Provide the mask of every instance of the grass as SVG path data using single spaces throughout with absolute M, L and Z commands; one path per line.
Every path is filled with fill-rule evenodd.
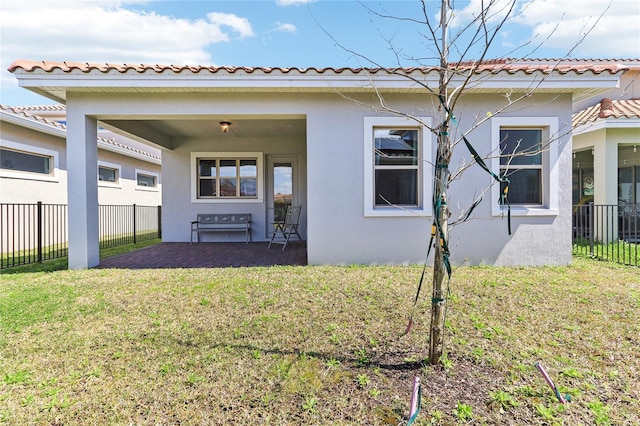
M 423 294 L 411 333 L 402 336 L 421 268 L 340 266 L 149 270 L 8 270 L 0 278 L 0 424 L 371 424 L 398 424 L 407 420 L 414 375 L 421 375 L 423 386 L 421 411 L 415 424 L 604 424 L 640 424 L 640 279 L 638 269 L 577 258 L 572 266 L 530 268 L 460 267 L 453 272 L 446 324 L 447 368 L 425 366 L 430 302 Z M 561 406 L 533 365 L 541 361 L 563 395 L 572 397 L 569 404 Z
M 628 265 L 640 266 L 640 244 L 636 243 L 632 243 L 621 240 L 607 244 L 598 243 L 594 243 L 593 250 L 591 248 L 588 240 L 583 239 L 573 243 L 573 251 L 574 255 L 582 257 L 611 261 Z
M 136 234 L 137 244 L 133 243 L 134 236 L 131 234 L 126 234 L 108 237 L 104 237 L 99 241 L 101 257 L 107 257 L 155 244 L 161 241 L 157 236 L 158 231 L 150 231 Z M 16 268 L 27 265 L 38 264 L 38 260 L 37 248 L 30 248 L 32 249 L 5 253 L 0 253 L 0 264 L 2 269 Z M 41 258 L 43 263 L 50 262 L 45 267 L 54 268 L 57 270 L 66 268 L 68 251 L 67 242 L 54 245 L 48 246 L 42 248 Z
M 66 256 L 58 258 L 44 261 L 40 263 L 29 263 L 0 270 L 0 274 L 14 274 L 38 272 L 49 272 L 65 270 L 68 266 L 68 258 Z M 101 259 L 114 256 L 160 243 L 161 239 L 157 238 L 139 242 L 136 244 L 128 244 L 105 248 L 100 248 L 100 257 Z

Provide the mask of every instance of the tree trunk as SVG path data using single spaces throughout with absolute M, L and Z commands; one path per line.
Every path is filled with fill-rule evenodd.
M 440 128 L 440 133 L 438 139 L 438 150 L 434 196 L 435 204 L 434 209 L 435 221 L 437 221 L 434 251 L 434 264 L 430 336 L 429 361 L 431 365 L 439 364 L 444 348 L 443 332 L 444 328 L 444 314 L 446 306 L 446 296 L 444 286 L 445 279 L 447 274 L 445 262 L 446 250 L 446 245 L 448 238 L 448 218 L 447 195 L 446 190 L 448 186 L 449 172 L 447 165 L 450 157 L 450 141 L 446 117 Z
M 445 260 L 448 262 L 447 244 L 448 238 L 448 220 L 449 214 L 447 204 L 447 190 L 449 183 L 449 163 L 451 155 L 451 145 L 449 131 L 449 116 L 445 106 L 448 110 L 448 94 L 447 90 L 448 74 L 447 16 L 448 8 L 447 0 L 443 0 L 441 4 L 441 22 L 442 40 L 440 63 L 439 94 L 440 102 L 440 113 L 441 121 L 439 126 L 436 164 L 434 176 L 434 220 L 436 224 L 435 235 L 433 280 L 432 303 L 429 352 L 429 363 L 434 366 L 439 363 L 444 350 L 444 315 L 446 307 L 446 296 L 444 288 L 444 281 L 447 274 Z

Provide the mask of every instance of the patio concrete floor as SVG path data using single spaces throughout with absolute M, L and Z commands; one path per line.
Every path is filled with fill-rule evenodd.
M 113 257 L 102 259 L 98 268 L 142 269 L 149 268 L 203 268 L 290 265 L 307 265 L 306 243 L 294 241 L 289 243 L 283 252 L 282 245 L 274 245 L 268 250 L 268 242 L 244 243 L 162 243 Z

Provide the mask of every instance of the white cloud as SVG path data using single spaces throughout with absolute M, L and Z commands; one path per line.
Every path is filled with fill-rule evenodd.
M 487 8 L 487 2 L 482 0 L 470 0 L 468 4 L 464 8 L 456 10 L 454 15 L 456 19 L 463 22 L 470 22 L 474 17 L 479 16 L 483 6 Z M 490 22 L 493 22 L 503 18 L 509 11 L 512 0 L 494 0 L 490 8 L 490 12 L 488 17 Z
M 542 41 L 546 39 L 545 44 L 561 49 L 568 52 L 586 32 L 590 32 L 572 54 L 573 57 L 596 58 L 640 58 L 640 30 L 638 26 L 640 19 L 640 3 L 636 0 L 614 0 L 607 10 L 608 1 L 599 0 L 536 0 L 527 2 L 522 14 L 518 19 L 518 23 L 532 27 L 532 34 L 537 40 Z
M 298 28 L 294 25 L 289 23 L 284 23 L 277 21 L 273 23 L 273 27 L 271 31 L 279 32 L 296 33 Z
M 528 39 L 533 39 L 532 46 L 540 44 L 556 49 L 560 58 L 571 52 L 572 57 L 593 58 L 640 58 L 640 30 L 637 25 L 640 20 L 640 3 L 636 0 L 613 0 L 609 8 L 607 0 L 523 0 L 518 2 L 516 10 L 510 19 L 511 23 L 519 25 L 516 31 L 512 26 L 509 30 L 503 29 L 500 35 L 504 47 L 511 48 L 519 46 Z M 466 7 L 455 11 L 455 23 L 459 25 L 470 22 L 478 13 L 481 7 L 481 0 L 471 0 Z M 492 8 L 494 12 L 489 22 L 495 22 L 507 12 L 511 0 L 496 0 Z M 585 34 L 585 40 L 572 51 L 571 50 Z M 525 54 L 524 49 L 518 53 Z
M 211 63 L 212 59 L 206 48 L 212 44 L 226 42 L 235 37 L 242 38 L 255 36 L 248 20 L 232 14 L 210 12 L 205 19 L 190 20 L 122 8 L 126 4 L 144 3 L 140 1 L 84 1 L 2 0 L 0 19 L 2 34 L 0 49 L 2 72 L 2 87 L 16 86 L 15 80 L 6 70 L 12 61 L 19 59 L 92 62 L 206 65 Z
M 212 24 L 221 27 L 228 27 L 238 33 L 242 37 L 250 37 L 255 35 L 249 22 L 246 18 L 242 18 L 235 15 L 231 14 L 213 12 L 206 15 Z

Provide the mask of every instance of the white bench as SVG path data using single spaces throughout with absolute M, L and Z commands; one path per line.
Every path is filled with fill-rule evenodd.
M 231 214 L 197 214 L 197 220 L 191 222 L 191 243 L 193 243 L 193 236 L 195 232 L 197 237 L 197 242 L 200 241 L 199 234 L 205 232 L 230 232 L 241 231 L 246 233 L 246 243 L 251 242 L 251 233 L 250 229 L 251 215 L 246 213 L 240 214 L 233 213 Z

